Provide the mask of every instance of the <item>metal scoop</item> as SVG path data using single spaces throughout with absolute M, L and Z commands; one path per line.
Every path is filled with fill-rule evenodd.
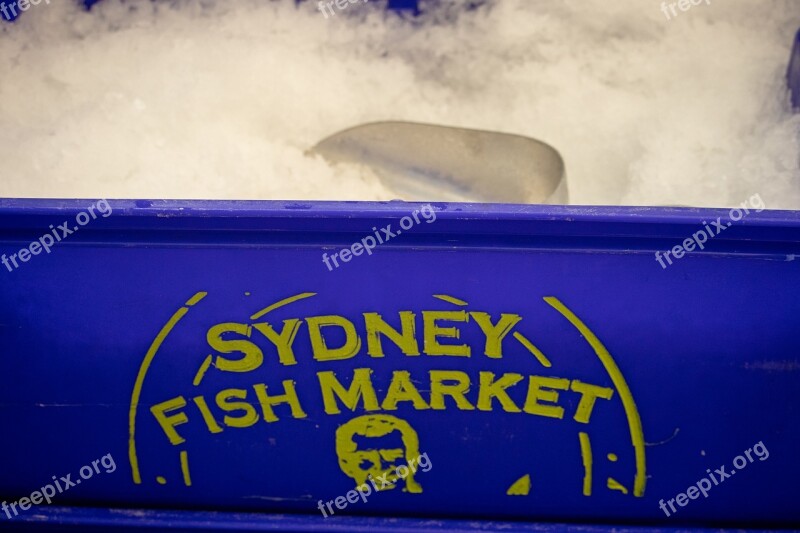
M 343 130 L 319 142 L 312 150 L 331 162 L 360 163 L 370 166 L 387 186 L 407 201 L 438 201 L 565 204 L 568 200 L 564 163 L 559 153 L 552 147 L 539 141 L 519 135 L 408 122 L 375 122 Z

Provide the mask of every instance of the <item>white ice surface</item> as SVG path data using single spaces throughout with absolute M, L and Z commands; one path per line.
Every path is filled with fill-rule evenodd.
M 769 208 L 800 209 L 800 117 L 791 115 L 784 77 L 793 35 L 800 25 L 800 0 L 711 0 L 667 20 L 657 0 L 498 0 L 467 12 L 461 2 L 440 3 L 420 18 L 385 14 L 377 2 L 353 4 L 333 18 L 325 19 L 312 1 L 296 7 L 292 1 L 100 2 L 88 13 L 63 0 L 31 7 L 15 24 L 0 23 L 0 197 L 331 199 L 390 199 L 397 196 L 369 173 L 355 168 L 334 168 L 303 153 L 319 139 L 354 124 L 385 119 L 418 121 L 519 133 L 544 140 L 560 150 L 566 162 L 572 202 L 586 204 L 684 204 L 715 207 L 739 204 L 757 192 Z

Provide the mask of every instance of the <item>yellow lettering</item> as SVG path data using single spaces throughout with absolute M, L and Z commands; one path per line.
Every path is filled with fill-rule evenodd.
M 208 428 L 211 433 L 218 433 L 224 431 L 218 424 L 211 413 L 203 396 L 198 396 L 192 399 L 199 409 Z
M 367 336 L 368 354 L 374 357 L 384 357 L 381 336 L 385 336 L 402 350 L 405 355 L 420 355 L 418 344 L 415 334 L 415 314 L 410 311 L 399 311 L 401 322 L 401 333 L 385 322 L 381 315 L 377 313 L 364 313 Z
M 458 408 L 462 410 L 474 410 L 474 406 L 465 398 L 465 394 L 469 391 L 470 383 L 470 379 L 464 372 L 456 371 L 440 371 L 430 370 L 431 390 L 431 397 L 430 404 L 431 408 L 438 410 L 445 410 L 445 405 L 444 396 L 451 396 L 455 401 Z M 454 384 L 445 384 L 444 381 L 454 381 Z
M 520 315 L 510 314 L 502 314 L 497 324 L 492 324 L 491 318 L 488 313 L 480 312 L 471 312 L 470 314 L 474 319 L 486 336 L 485 349 L 484 353 L 489 357 L 494 358 L 502 358 L 502 340 L 521 319 Z
M 406 371 L 395 371 L 389 388 L 386 396 L 382 404 L 382 410 L 396 410 L 398 402 L 407 401 L 411 401 L 415 409 L 420 410 L 424 410 L 429 408 L 410 379 L 410 373 Z
M 575 380 L 571 384 L 571 390 L 581 393 L 581 397 L 574 416 L 574 420 L 583 423 L 589 423 L 590 418 L 597 397 L 607 400 L 612 398 L 614 391 L 610 388 L 597 386 Z
M 545 405 L 538 402 L 542 401 L 556 403 L 559 397 L 558 392 L 554 390 L 543 389 L 544 386 L 550 389 L 567 390 L 570 382 L 568 379 L 537 376 L 530 376 L 529 381 L 529 388 L 524 410 L 526 413 L 559 419 L 563 419 L 564 409 L 556 405 Z
M 188 419 L 185 413 L 181 412 L 177 414 L 166 416 L 167 412 L 182 408 L 186 406 L 186 400 L 181 396 L 168 400 L 151 407 L 150 410 L 158 422 L 171 444 L 176 445 L 185 442 L 185 439 L 180 436 L 173 427 L 187 423 Z
M 216 396 L 216 402 L 219 408 L 227 412 L 244 411 L 243 415 L 236 417 L 225 415 L 223 421 L 226 426 L 240 428 L 245 428 L 254 425 L 258 420 L 258 414 L 252 405 L 246 402 L 232 402 L 227 400 L 231 398 L 245 399 L 247 395 L 247 391 L 243 389 L 226 389 L 219 392 Z
M 252 325 L 276 346 L 280 363 L 287 366 L 297 364 L 295 356 L 293 352 L 292 345 L 301 325 L 301 320 L 295 319 L 288 319 L 283 322 L 284 326 L 280 333 L 276 333 L 272 326 L 268 323 L 261 323 Z
M 438 355 L 461 356 L 469 357 L 471 352 L 469 346 L 465 344 L 457 345 L 444 345 L 439 343 L 437 337 L 458 339 L 460 336 L 460 331 L 455 327 L 440 327 L 436 324 L 437 320 L 445 320 L 455 322 L 468 322 L 470 316 L 464 311 L 423 311 L 424 333 L 424 349 L 426 354 L 434 356 Z
M 357 353 L 361 346 L 361 338 L 357 335 L 354 324 L 347 319 L 343 317 L 335 315 L 308 317 L 307 321 L 314 358 L 321 361 L 343 360 L 351 358 Z M 321 329 L 327 326 L 338 326 L 342 328 L 345 334 L 346 339 L 344 345 L 338 348 L 329 348 L 326 344 Z
M 341 413 L 336 400 L 337 397 L 348 410 L 355 411 L 360 398 L 362 400 L 364 409 L 368 411 L 375 411 L 379 409 L 378 401 L 371 380 L 371 369 L 365 368 L 354 369 L 353 378 L 350 386 L 347 390 L 338 380 L 335 373 L 331 371 L 317 372 L 323 398 L 324 410 L 327 414 L 337 414 Z
M 494 381 L 495 374 L 491 372 L 480 372 L 480 379 L 479 398 L 477 404 L 478 409 L 484 411 L 492 411 L 492 400 L 495 398 L 499 401 L 504 411 L 517 413 L 521 411 L 519 407 L 513 402 L 506 392 L 506 389 L 518 383 L 523 379 L 522 375 L 514 373 L 504 373 L 499 380 Z
M 267 387 L 263 384 L 257 384 L 253 387 L 256 393 L 258 400 L 262 407 L 263 417 L 266 422 L 273 422 L 279 420 L 272 408 L 273 406 L 286 403 L 290 406 L 293 418 L 303 418 L 307 417 L 300 404 L 295 387 L 295 382 L 291 380 L 283 380 L 284 394 L 269 396 L 267 393 Z
M 210 346 L 219 353 L 226 354 L 240 352 L 245 355 L 241 359 L 231 360 L 218 355 L 214 366 L 219 370 L 231 372 L 247 372 L 258 368 L 263 363 L 263 354 L 257 346 L 248 340 L 223 340 L 222 335 L 228 333 L 236 333 L 249 337 L 252 329 L 248 324 L 231 323 L 221 323 L 210 328 L 207 333 L 207 341 Z

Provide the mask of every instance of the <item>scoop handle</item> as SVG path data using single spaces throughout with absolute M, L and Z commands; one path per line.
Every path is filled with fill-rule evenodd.
M 787 72 L 787 80 L 791 101 L 792 107 L 794 111 L 800 111 L 800 29 L 796 34 Z

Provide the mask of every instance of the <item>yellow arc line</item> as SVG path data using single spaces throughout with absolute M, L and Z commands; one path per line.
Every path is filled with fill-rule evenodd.
M 189 468 L 188 463 L 188 456 L 187 451 L 184 450 L 180 452 L 180 460 L 182 473 L 185 485 L 187 486 L 191 486 L 191 480 Z
M 284 299 L 272 304 L 257 312 L 251 316 L 251 320 L 255 320 L 259 318 L 273 310 L 278 308 L 289 304 L 299 300 L 311 297 L 316 295 L 318 293 L 309 292 L 301 293 Z
M 592 480 L 592 453 L 590 440 L 588 434 L 584 432 L 579 432 L 579 439 L 583 464 L 585 472 L 583 483 L 583 496 L 591 496 Z
M 436 294 L 432 296 L 446 302 L 461 306 L 465 306 L 469 304 L 465 301 L 448 295 L 442 294 Z
M 627 488 L 622 485 L 614 479 L 609 477 L 607 481 L 607 488 L 612 490 L 616 490 L 621 492 L 626 495 L 628 492 Z
M 631 440 L 635 454 L 636 472 L 634 480 L 634 495 L 638 497 L 643 496 L 646 483 L 646 465 L 645 446 L 641 418 L 629 387 L 622 373 L 611 355 L 602 343 L 586 325 L 568 308 L 557 297 L 545 297 L 544 300 L 563 315 L 584 337 L 594 350 L 606 370 L 619 393 L 630 429 Z
M 128 452 L 134 484 L 141 484 L 141 478 L 136 450 L 135 437 L 135 427 L 138 405 L 144 380 L 150 365 L 157 352 L 165 339 L 175 326 L 188 311 L 190 306 L 194 305 L 207 295 L 207 292 L 200 291 L 187 301 L 185 306 L 178 309 L 161 329 L 148 350 L 140 366 L 133 389 L 129 411 L 129 441 Z
M 212 363 L 213 357 L 210 353 L 201 365 L 193 380 L 193 386 L 198 386 L 202 380 L 206 372 Z
M 514 332 L 513 336 L 527 349 L 529 350 L 544 367 L 549 368 L 553 365 L 551 363 L 542 351 L 540 350 L 524 336 L 518 332 Z

